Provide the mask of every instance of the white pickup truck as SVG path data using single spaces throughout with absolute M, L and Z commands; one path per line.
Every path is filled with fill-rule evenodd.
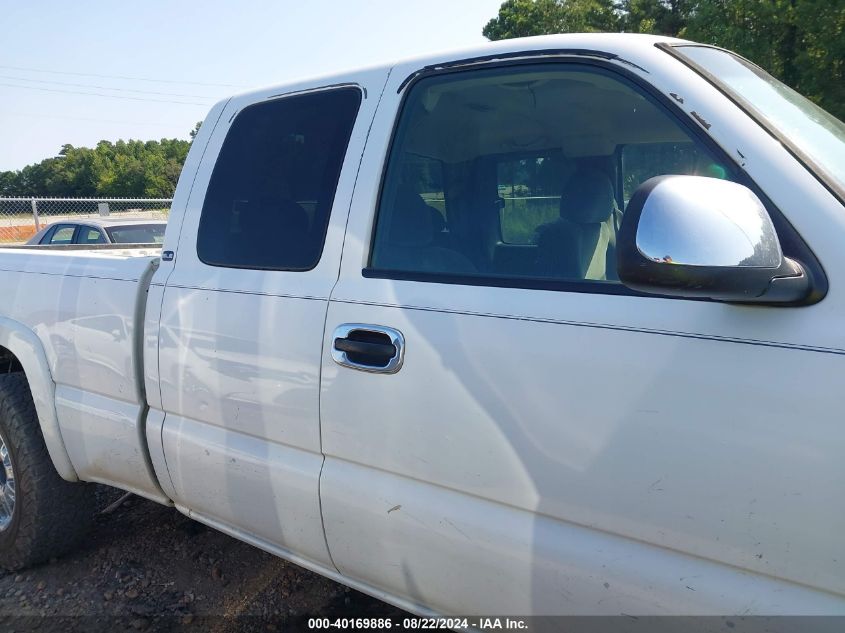
M 82 534 L 91 508 L 89 482 L 102 482 L 168 505 L 205 524 L 396 605 L 422 614 L 845 614 L 845 206 L 845 126 L 753 65 L 721 49 L 646 35 L 570 35 L 517 40 L 242 94 L 215 105 L 199 131 L 179 179 L 162 251 L 0 249 L 0 543 L 1 565 L 15 569 L 57 556 Z

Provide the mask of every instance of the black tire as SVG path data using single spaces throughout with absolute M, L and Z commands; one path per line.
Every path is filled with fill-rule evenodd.
M 0 436 L 10 455 L 15 479 L 15 499 L 10 521 L 0 532 L 0 567 L 10 570 L 16 570 L 42 562 L 65 553 L 85 535 L 93 520 L 95 506 L 94 485 L 68 482 L 62 479 L 56 471 L 46 448 L 28 383 L 23 373 L 13 373 L 0 376 Z

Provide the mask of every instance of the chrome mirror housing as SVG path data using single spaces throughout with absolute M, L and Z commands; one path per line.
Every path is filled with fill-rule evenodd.
M 627 287 L 647 293 L 738 302 L 799 303 L 810 294 L 811 284 L 801 265 L 783 255 L 777 233 L 763 204 L 750 189 L 734 182 L 705 177 L 672 175 L 653 178 L 642 184 L 633 195 L 625 212 L 617 244 L 618 277 Z

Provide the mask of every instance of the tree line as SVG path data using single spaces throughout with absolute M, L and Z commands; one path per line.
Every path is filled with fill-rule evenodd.
M 57 156 L 48 158 L 17 171 L 0 171 L 0 196 L 100 197 L 143 197 L 168 198 L 172 196 L 192 141 L 177 139 L 162 139 L 157 141 L 120 140 L 116 142 L 100 141 L 94 148 L 78 147 L 68 144 L 63 145 Z M 190 135 L 192 140 L 200 126 L 199 122 Z
M 579 32 L 628 32 L 667 35 L 715 45 L 735 51 L 754 62 L 840 119 L 845 119 L 845 0 L 505 0 L 495 17 L 483 28 L 483 35 L 492 40 L 545 34 Z

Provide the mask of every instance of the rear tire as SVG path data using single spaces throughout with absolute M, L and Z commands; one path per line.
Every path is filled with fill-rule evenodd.
M 28 383 L 23 372 L 0 376 L 0 481 L 0 567 L 11 571 L 36 564 L 65 553 L 84 536 L 92 522 L 95 508 L 94 485 L 68 482 L 62 479 L 55 469 L 46 448 Z

